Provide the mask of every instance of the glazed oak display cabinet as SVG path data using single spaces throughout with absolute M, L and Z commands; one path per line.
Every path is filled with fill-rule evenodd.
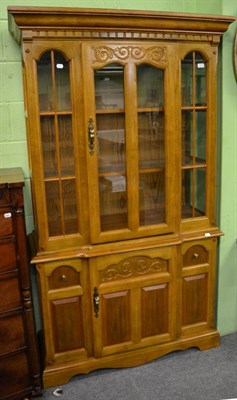
M 63 384 L 74 375 L 98 368 L 121 367 L 138 365 L 171 351 L 196 346 L 203 350 L 218 345 L 219 339 L 214 320 L 215 286 L 215 260 L 217 241 L 221 233 L 215 223 L 216 183 L 216 89 L 218 46 L 222 35 L 235 17 L 94 9 L 9 7 L 9 29 L 22 47 L 26 121 L 38 250 L 32 260 L 38 272 L 45 350 L 44 386 Z

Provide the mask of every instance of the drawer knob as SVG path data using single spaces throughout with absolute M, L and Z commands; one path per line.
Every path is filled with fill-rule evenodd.
M 193 256 L 196 260 L 197 259 L 199 258 L 199 254 L 195 252 L 194 254 L 193 252 Z
M 67 277 L 64 273 L 63 275 L 61 275 L 60 279 L 62 282 L 66 282 L 67 281 Z

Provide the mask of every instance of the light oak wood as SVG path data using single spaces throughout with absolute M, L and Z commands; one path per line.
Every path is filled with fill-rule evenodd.
M 88 372 L 98 368 L 129 367 L 142 364 L 169 352 L 194 346 L 204 350 L 219 345 L 219 338 L 214 319 L 216 254 L 217 240 L 222 234 L 215 223 L 216 149 L 216 69 L 218 57 L 218 46 L 222 35 L 236 18 L 229 16 L 165 13 L 138 11 L 36 7 L 9 7 L 9 30 L 22 45 L 24 85 L 29 157 L 32 174 L 32 186 L 36 231 L 36 249 L 31 261 L 37 268 L 41 302 L 44 340 L 45 344 L 44 387 L 65 383 L 76 374 Z

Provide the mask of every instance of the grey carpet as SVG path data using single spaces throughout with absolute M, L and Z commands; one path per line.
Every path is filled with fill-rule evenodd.
M 183 351 L 174 352 L 142 366 L 133 368 L 98 370 L 86 375 L 80 375 L 73 378 L 68 384 L 57 387 L 63 390 L 63 394 L 57 398 L 53 394 L 54 388 L 49 388 L 44 390 L 43 399 L 54 400 L 58 399 L 61 400 L 217 400 L 237 398 L 237 333 L 221 337 L 221 345 L 217 348 L 205 351 L 200 351 L 194 348 Z

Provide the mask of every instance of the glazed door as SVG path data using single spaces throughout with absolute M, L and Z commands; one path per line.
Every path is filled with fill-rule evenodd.
M 82 77 L 80 56 L 81 55 L 79 43 L 64 43 L 46 41 L 41 43 L 29 44 L 25 52 L 25 67 L 24 71 L 27 77 L 33 75 L 35 79 L 29 79 L 25 89 L 28 96 L 32 101 L 28 103 L 27 120 L 29 127 L 30 156 L 32 172 L 34 203 L 36 210 L 36 222 L 39 239 L 39 250 L 53 250 L 70 247 L 88 242 L 87 190 L 84 131 L 84 119 Z
M 172 193 L 177 193 L 175 186 L 176 182 L 174 173 L 176 160 L 175 153 L 175 144 L 172 140 L 173 112 L 176 100 L 168 98 L 175 86 L 175 69 L 172 62 L 172 48 L 137 43 L 132 45 L 126 44 L 122 45 L 107 43 L 90 43 L 83 46 L 83 64 L 85 92 L 86 126 L 88 143 L 87 147 L 89 198 L 91 233 L 92 242 L 110 241 L 165 233 L 174 231 L 176 221 L 175 212 L 175 199 Z
M 166 342 L 174 339 L 175 333 L 176 286 L 174 278 L 174 267 L 175 253 L 174 249 L 169 248 L 164 250 L 160 249 L 133 252 L 95 258 L 90 261 L 91 287 L 93 299 L 93 323 L 95 356 L 99 357 Z
M 187 45 L 183 45 L 180 54 L 181 58 L 180 63 L 181 69 L 180 73 L 181 77 L 181 173 L 182 177 L 181 214 L 181 229 L 186 230 L 193 229 L 193 223 L 195 218 L 195 226 L 199 228 L 206 229 L 211 225 L 215 226 L 215 207 L 216 165 L 212 162 L 215 158 L 216 146 L 216 82 L 216 59 L 217 55 L 213 48 L 209 46 L 196 47 L 194 52 L 193 46 Z

